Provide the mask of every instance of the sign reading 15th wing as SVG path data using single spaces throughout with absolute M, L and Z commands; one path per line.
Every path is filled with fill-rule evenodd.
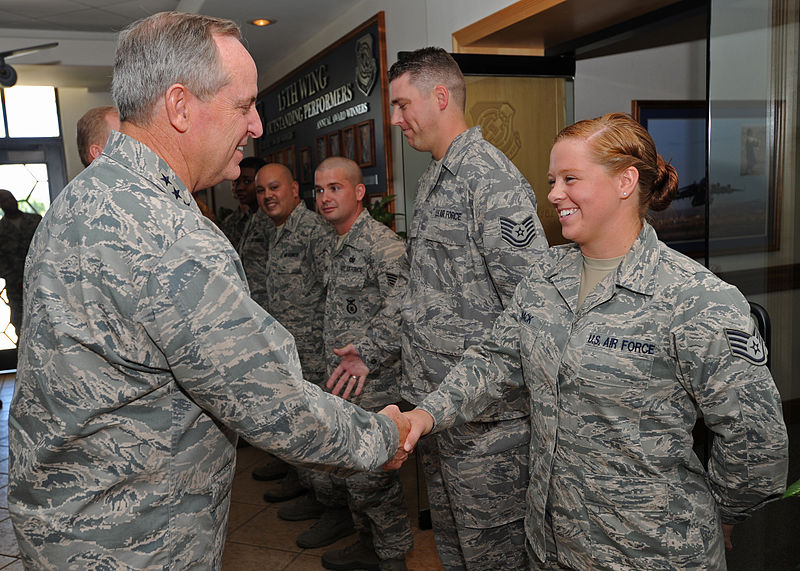
M 268 161 L 284 164 L 292 171 L 300 184 L 303 198 L 310 200 L 313 196 L 313 173 L 317 165 L 328 156 L 343 156 L 353 159 L 362 167 L 368 194 L 373 195 L 391 193 L 392 176 L 391 169 L 385 40 L 384 13 L 381 12 L 259 94 L 257 105 L 264 125 L 264 134 L 256 143 L 256 152 Z

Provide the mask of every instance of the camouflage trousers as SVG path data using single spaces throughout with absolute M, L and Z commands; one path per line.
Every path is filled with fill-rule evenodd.
M 417 447 L 422 459 L 438 554 L 445 570 L 528 570 L 524 528 L 530 437 L 530 420 L 526 417 L 506 421 L 469 423 L 420 440 Z
M 309 471 L 315 496 L 322 504 L 329 508 L 349 507 L 351 512 L 356 530 L 365 535 L 371 536 L 375 550 L 381 560 L 404 556 L 414 546 L 407 506 L 398 471 L 357 472 L 345 478 L 326 472 L 304 469 L 305 473 Z
M 347 498 L 347 491 L 344 479 L 328 472 L 320 471 L 308 468 L 298 467 L 299 481 L 305 488 L 313 490 L 317 500 L 327 508 L 331 509 L 335 509 L 347 507 L 348 503 Z
M 556 543 L 553 531 L 552 521 L 548 513 L 545 523 L 545 561 L 540 561 L 529 542 L 526 542 L 526 547 L 531 570 L 536 571 L 575 571 L 572 567 L 566 566 L 559 563 Z

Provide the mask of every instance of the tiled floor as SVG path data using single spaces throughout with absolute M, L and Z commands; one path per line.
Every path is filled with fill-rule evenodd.
M 298 571 L 322 569 L 320 557 L 325 550 L 343 547 L 353 541 L 353 536 L 323 549 L 304 550 L 296 546 L 294 540 L 297 534 L 308 528 L 314 522 L 285 522 L 277 518 L 276 511 L 281 504 L 266 504 L 261 497 L 268 484 L 253 480 L 250 475 L 252 469 L 263 461 L 265 455 L 257 449 L 247 447 L 239 449 L 237 471 L 233 486 L 228 534 L 223 562 L 223 571 L 249 571 L 255 569 Z M 13 392 L 14 375 L 0 375 L 0 398 L 4 404 L 0 412 L 0 570 L 19 571 L 23 570 L 7 509 L 8 461 L 8 408 Z M 407 556 L 407 567 L 412 570 L 438 570 L 442 568 L 436 553 L 432 530 L 421 531 L 417 527 L 417 489 L 415 464 L 409 461 L 401 471 L 413 527 L 415 547 Z

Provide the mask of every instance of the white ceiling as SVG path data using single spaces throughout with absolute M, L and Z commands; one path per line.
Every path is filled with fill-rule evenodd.
M 100 39 L 113 40 L 113 35 L 135 20 L 164 10 L 177 10 L 226 18 L 236 21 L 242 29 L 247 45 L 262 73 L 271 63 L 281 61 L 297 46 L 308 40 L 319 30 L 362 0 L 51 0 L 0 0 L 0 29 L 11 30 L 18 39 L 0 37 L 0 52 L 59 40 L 59 47 L 33 54 L 11 58 L 7 62 L 16 68 L 20 76 L 20 83 L 37 83 L 39 77 L 49 77 L 52 83 L 59 86 L 85 86 L 101 90 L 108 82 L 113 53 L 99 54 L 106 64 L 86 66 L 76 62 L 67 62 L 67 46 L 84 38 L 89 41 Z M 246 22 L 259 17 L 274 19 L 278 23 L 264 28 L 254 27 Z M 31 43 L 31 36 L 38 41 Z

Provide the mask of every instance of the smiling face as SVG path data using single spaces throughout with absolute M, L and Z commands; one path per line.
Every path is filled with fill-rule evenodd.
M 256 194 L 259 206 L 273 221 L 278 226 L 282 225 L 299 203 L 299 186 L 292 178 L 291 174 L 285 166 L 273 163 L 262 167 L 256 175 Z
M 255 168 L 243 167 L 240 170 L 240 176 L 233 182 L 233 195 L 240 203 L 248 206 L 252 212 L 257 208 L 256 189 L 255 179 L 256 173 Z
M 317 206 L 320 213 L 325 219 L 333 225 L 339 235 L 346 234 L 363 209 L 362 202 L 365 192 L 365 186 L 361 184 L 355 184 L 344 168 L 340 167 L 325 168 L 321 167 L 315 172 L 315 190 Z
M 412 82 L 410 74 L 406 73 L 395 79 L 390 84 L 392 112 L 391 117 L 391 124 L 401 128 L 411 147 L 417 150 L 425 152 L 433 152 L 437 147 L 437 120 L 439 107 L 434 90 L 426 93 L 420 90 L 416 84 Z
M 629 249 L 641 226 L 637 210 L 636 189 L 636 180 L 631 181 L 629 169 L 619 175 L 612 175 L 592 157 L 590 144 L 586 140 L 578 138 L 565 138 L 555 143 L 551 151 L 548 178 L 551 189 L 547 198 L 557 209 L 563 237 L 578 244 L 585 255 L 594 258 L 610 258 L 622 255 Z
M 257 74 L 254 62 L 242 44 L 235 37 L 218 35 L 213 37 L 218 49 L 220 61 L 229 79 L 226 85 L 204 102 L 190 93 L 189 98 L 190 108 L 194 113 L 191 137 L 193 142 L 191 154 L 187 155 L 193 166 L 195 184 L 194 190 L 207 188 L 223 180 L 236 180 L 240 174 L 239 163 L 243 157 L 243 148 L 251 137 L 256 138 L 262 134 L 262 125 L 255 107 L 257 92 Z

